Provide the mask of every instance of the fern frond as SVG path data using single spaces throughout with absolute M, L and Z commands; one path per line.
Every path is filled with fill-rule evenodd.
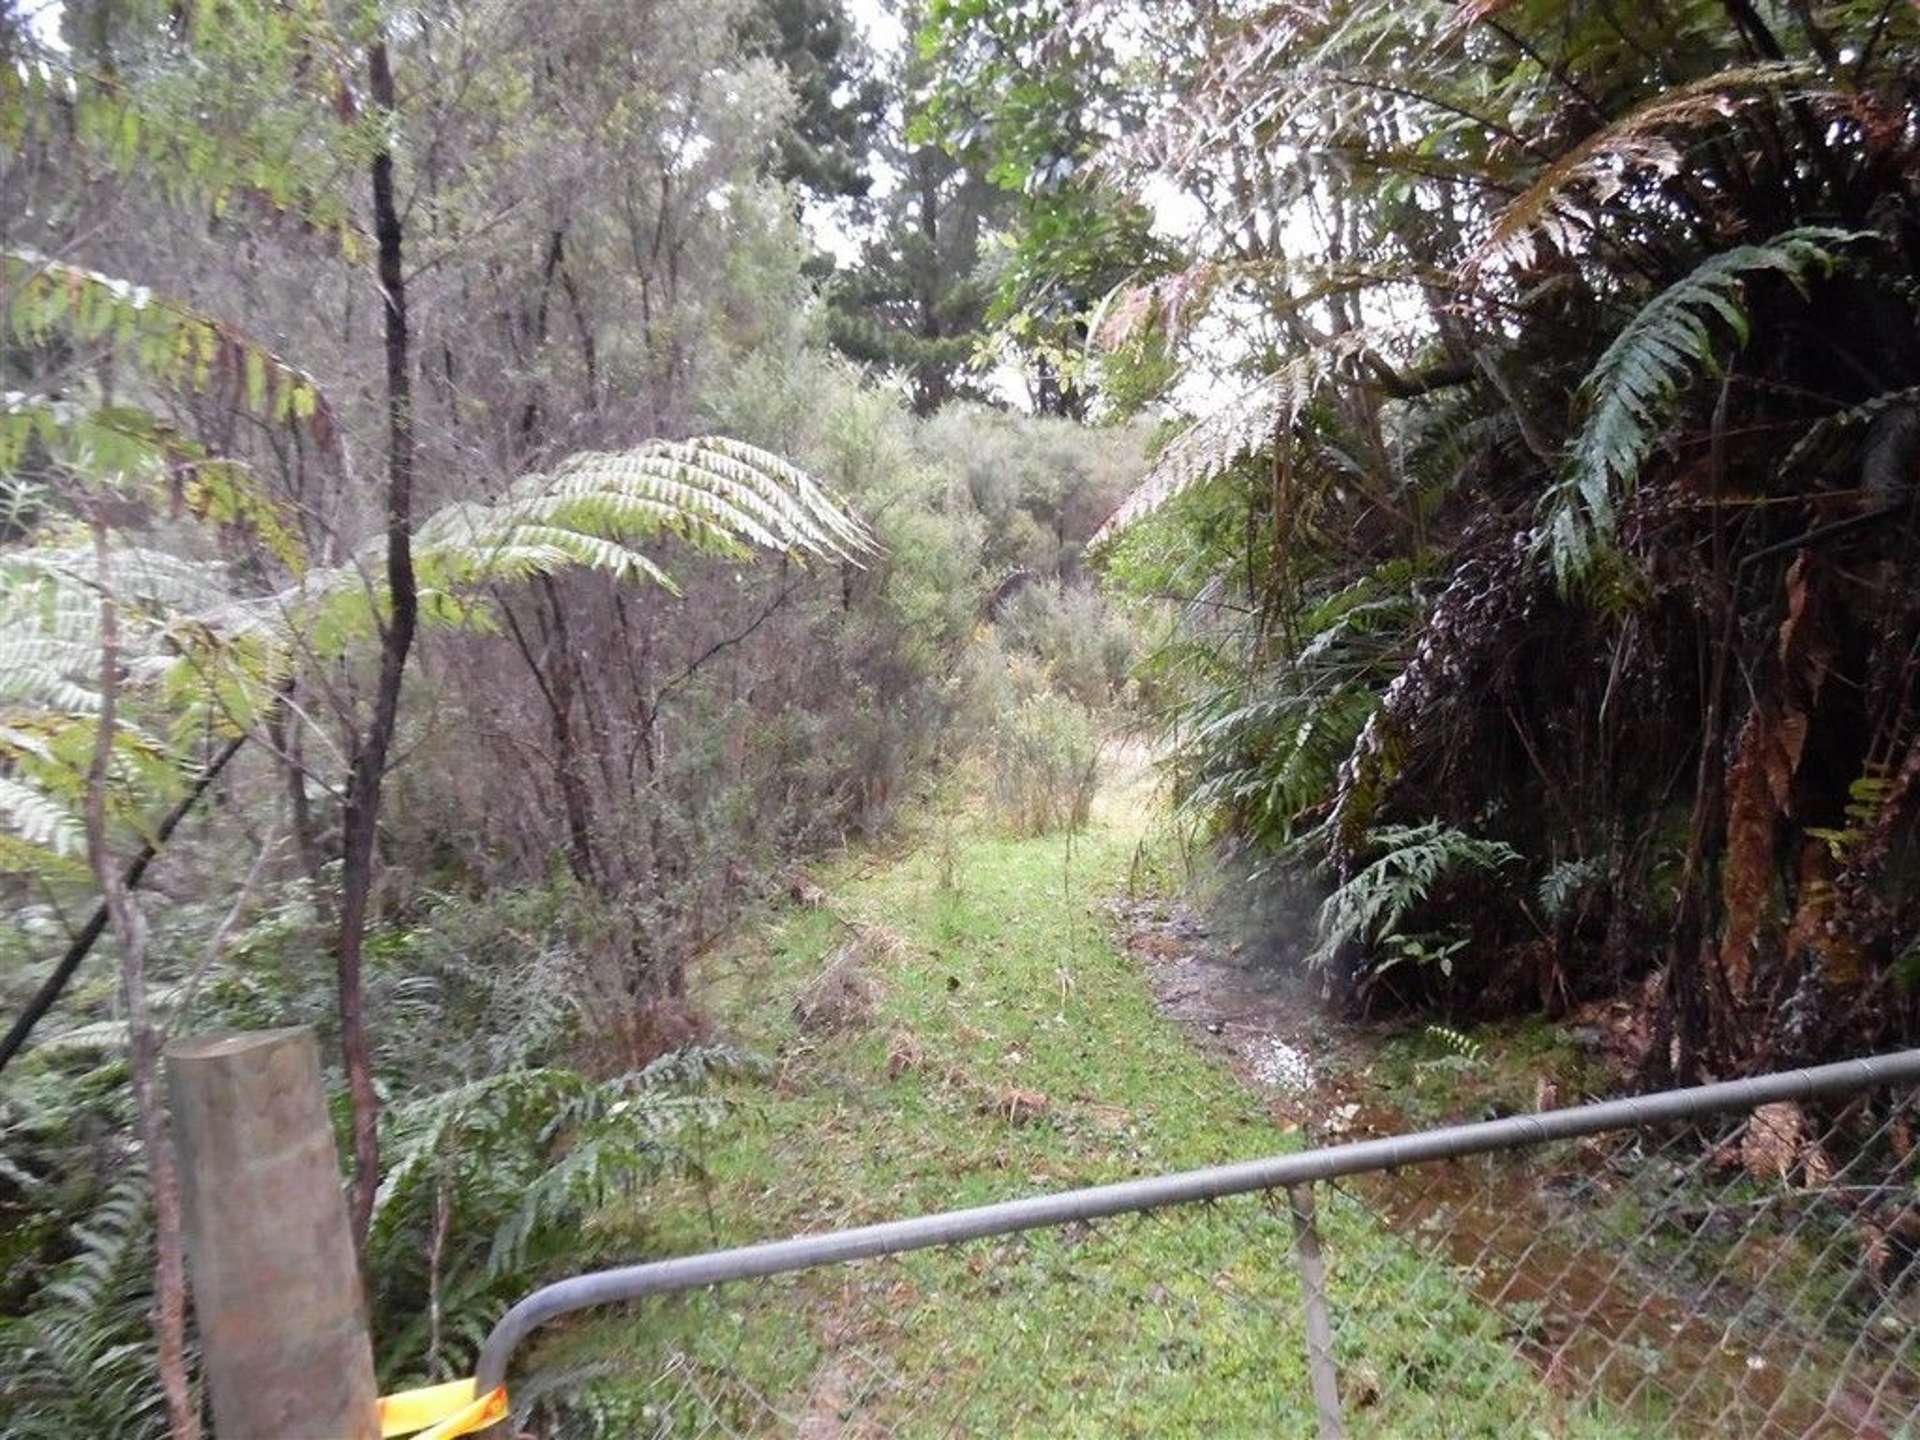
M 0 291 L 5 293 L 7 331 L 22 342 L 38 345 L 56 337 L 103 347 L 156 382 L 193 389 L 230 388 L 256 416 L 279 423 L 308 425 L 322 444 L 331 442 L 332 418 L 315 379 L 236 330 L 139 285 L 25 249 L 0 249 Z
M 558 1224 L 575 1224 L 666 1168 L 666 1155 L 658 1145 L 630 1134 L 620 1133 L 586 1137 L 523 1190 L 520 1203 L 492 1235 L 486 1265 L 488 1273 L 496 1276 L 517 1270 L 525 1261 L 528 1248 L 538 1230 Z
M 84 828 L 80 817 L 43 791 L 10 776 L 0 775 L 0 823 L 34 846 L 43 847 L 59 858 L 79 853 L 85 845 Z
M 1161 509 L 1190 490 L 1227 472 L 1237 463 L 1280 442 L 1334 370 L 1365 346 L 1357 331 L 1290 360 L 1218 412 L 1204 418 L 1173 440 L 1143 479 L 1092 536 L 1088 548 L 1095 551 L 1112 541 L 1119 533 Z
M 1605 877 L 1605 866 L 1596 856 L 1558 862 L 1542 876 L 1536 887 L 1535 895 L 1544 915 L 1550 920 L 1560 919 L 1581 896 Z
M 1483 1048 L 1480 1042 L 1455 1028 L 1436 1023 L 1429 1023 L 1423 1027 L 1425 1034 L 1458 1059 L 1470 1063 L 1476 1063 L 1482 1058 Z
M 1568 190 L 1581 183 L 1595 187 L 1603 200 L 1627 169 L 1644 168 L 1669 176 L 1683 164 L 1680 151 L 1662 132 L 1723 119 L 1775 88 L 1804 82 L 1813 72 L 1801 63 L 1767 63 L 1727 69 L 1666 91 L 1579 142 L 1543 169 L 1533 183 L 1498 214 L 1468 262 L 1468 272 L 1498 261 L 1525 262 L 1531 258 L 1537 236 L 1544 235 L 1565 252 L 1577 250 L 1581 217 L 1566 201 Z
M 387 1113 L 389 1166 L 379 1188 L 369 1246 L 375 1272 L 398 1299 L 426 1281 L 420 1266 L 422 1242 L 441 1203 L 449 1220 L 439 1281 L 446 1337 L 473 1347 L 507 1301 L 564 1246 L 572 1254 L 585 1219 L 656 1176 L 685 1172 L 693 1162 L 681 1132 L 720 1118 L 725 1103 L 702 1089 L 708 1079 L 752 1063 L 739 1053 L 719 1046 L 676 1051 L 642 1070 L 601 1082 L 557 1067 L 525 1067 L 495 1074 L 398 1104 Z M 389 1355 L 418 1356 L 426 1344 L 417 1296 L 398 1307 L 405 1318 L 385 1339 Z
M 161 1429 L 161 1402 L 147 1312 L 150 1298 L 150 1228 L 144 1170 L 136 1166 L 123 1174 L 85 1218 L 68 1232 L 75 1251 L 36 1292 L 24 1313 L 0 1323 L 0 1391 L 9 1436 L 47 1438 L 85 1433 L 146 1437 Z
M 295 573 L 306 563 L 302 543 L 286 522 L 277 503 L 261 488 L 248 466 L 214 455 L 147 410 L 125 405 L 94 406 L 9 392 L 0 395 L 0 476 L 14 471 L 35 441 L 47 462 L 190 515 L 208 524 L 248 531 L 275 557 Z
M 0 613 L 47 622 L 64 614 L 72 623 L 60 633 L 92 645 L 97 642 L 99 579 L 98 560 L 92 546 L 46 546 L 13 550 L 0 559 Z M 117 547 L 112 560 L 115 595 L 124 608 L 188 612 L 212 609 L 231 599 L 220 567 L 152 548 Z M 30 589 L 36 580 L 48 588 Z
M 1718 322 L 1739 346 L 1746 342 L 1750 324 L 1742 302 L 1745 279 L 1756 272 L 1772 272 L 1804 290 L 1809 272 L 1830 270 L 1836 262 L 1834 248 L 1864 237 L 1859 233 L 1824 227 L 1805 227 L 1784 232 L 1765 244 L 1740 246 L 1711 257 L 1642 307 L 1606 348 L 1580 387 L 1578 397 L 1587 412 L 1582 428 L 1569 448 L 1564 476 L 1549 493 L 1543 537 L 1557 577 L 1564 588 L 1584 577 L 1615 531 L 1616 495 L 1631 492 L 1646 456 L 1660 440 L 1671 418 L 1675 398 L 1696 369 L 1714 364 Z
M 1329 965 L 1349 943 L 1376 943 L 1401 933 L 1403 923 L 1443 880 L 1464 873 L 1491 873 L 1520 860 L 1518 852 L 1503 842 L 1480 839 L 1435 820 L 1419 827 L 1384 827 L 1368 834 L 1369 845 L 1383 852 L 1329 895 L 1320 908 L 1316 921 L 1317 943 L 1305 959 L 1313 966 Z
M 1792 473 L 1806 463 L 1810 457 L 1845 432 L 1871 425 L 1894 412 L 1912 409 L 1920 405 L 1920 385 L 1891 390 L 1822 418 L 1812 425 L 1789 450 L 1780 463 L 1781 473 Z
M 816 554 L 855 564 L 876 545 L 868 529 L 819 483 L 769 452 L 724 438 L 705 437 L 680 442 L 656 441 L 625 452 L 577 454 L 552 473 L 523 476 L 496 502 L 456 501 L 424 519 L 414 534 L 414 560 L 426 619 L 455 624 L 473 624 L 485 615 L 483 594 L 491 587 L 579 569 L 598 571 L 624 582 L 651 582 L 673 591 L 671 577 L 638 546 L 667 534 L 706 554 L 739 558 L 755 547 L 787 554 Z M 386 605 L 377 556 L 370 550 L 360 563 L 311 576 L 252 612 L 258 622 L 298 631 L 320 654 L 332 654 L 372 630 L 372 607 Z

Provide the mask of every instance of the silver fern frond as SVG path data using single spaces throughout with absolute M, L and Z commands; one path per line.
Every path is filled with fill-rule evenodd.
M 1099 550 L 1126 529 L 1152 515 L 1192 489 L 1225 473 L 1241 461 L 1277 445 L 1338 368 L 1366 349 L 1366 335 L 1356 330 L 1290 359 L 1216 413 L 1200 420 L 1169 443 L 1146 476 L 1099 528 L 1089 542 L 1089 550 Z

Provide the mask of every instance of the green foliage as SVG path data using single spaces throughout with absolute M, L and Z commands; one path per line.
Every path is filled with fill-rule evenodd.
M 52 546 L 11 551 L 0 557 L 0 764 L 0 871 L 32 871 L 70 883 L 83 873 L 81 813 L 98 712 L 99 616 L 97 557 L 92 547 Z M 249 667 L 259 650 L 186 618 L 201 606 L 222 606 L 220 569 L 154 550 L 122 551 L 114 575 L 122 603 L 122 656 L 129 707 L 116 725 L 113 762 L 108 773 L 110 819 L 138 834 L 149 811 L 177 793 L 207 733 L 225 734 L 251 714 L 264 676 Z
M 696 997 L 718 1022 L 783 1055 L 782 1083 L 753 1097 L 760 1122 L 716 1135 L 705 1184 L 653 1209 L 659 1253 L 682 1253 L 812 1230 L 844 1209 L 848 1192 L 886 1197 L 886 1214 L 916 1214 L 1032 1193 L 1034 1176 L 1058 1172 L 1090 1183 L 1214 1163 L 1223 1155 L 1278 1152 L 1294 1141 L 1243 1082 L 1158 1013 L 1143 966 L 1086 907 L 1123 890 L 1138 847 L 1163 848 L 1149 775 L 1120 762 L 1086 832 L 1019 840 L 963 814 L 955 844 L 961 888 L 941 890 L 938 846 L 921 845 L 884 859 L 861 853 L 816 874 L 848 914 L 884 916 L 914 959 L 889 972 L 872 1029 L 823 1045 L 797 1028 L 790 1001 L 846 936 L 826 911 L 795 907 L 768 930 L 738 936 Z M 1185 1209 L 1176 1224 L 1108 1227 L 985 1248 L 938 1247 L 881 1267 L 689 1294 L 678 1302 L 598 1310 L 549 1335 L 516 1388 L 586 1383 L 590 1393 L 541 1409 L 556 1434 L 618 1437 L 723 1424 L 750 1431 L 767 1418 L 760 1397 L 806 1397 L 847 1353 L 845 1331 L 820 1326 L 852 1305 L 861 1353 L 898 1383 L 850 1386 L 825 1412 L 845 1426 L 920 1436 L 1300 1436 L 1314 1433 L 1297 1283 L 1284 1259 L 1288 1217 L 1258 1199 Z M 1347 1290 L 1342 1311 L 1390 1350 L 1395 1372 L 1423 1376 L 1439 1432 L 1520 1436 L 1550 1390 L 1511 1345 L 1506 1325 L 1445 1268 L 1324 1195 L 1319 1216 L 1330 1252 L 1368 1280 Z M 1046 1094 L 1048 1114 L 1013 1127 L 980 1111 L 1003 1084 Z M 1370 1433 L 1395 1434 L 1391 1396 L 1354 1414 Z M 1567 1428 L 1581 1440 L 1623 1440 L 1629 1431 L 1613 1418 Z M 895 1036 L 923 1049 L 925 1063 L 888 1070 Z
M 496 589 L 569 570 L 599 571 L 619 583 L 652 583 L 677 593 L 674 582 L 642 546 L 666 535 L 705 555 L 744 561 L 755 547 L 794 557 L 810 554 L 854 564 L 874 547 L 866 528 L 810 477 L 769 452 L 722 437 L 704 437 L 685 441 L 655 441 L 625 452 L 575 455 L 552 473 L 524 476 L 496 503 L 457 501 L 421 520 L 413 536 L 413 559 L 423 617 L 442 626 L 494 628 L 492 597 Z M 262 624 L 283 618 L 286 645 L 332 656 L 372 636 L 388 602 L 373 561 L 384 540 L 371 542 L 358 561 L 303 577 L 297 586 L 255 607 Z
M 891 100 L 873 138 L 869 162 L 896 176 L 894 183 L 869 201 L 871 215 L 857 262 L 835 268 L 826 292 L 825 326 L 835 347 L 858 362 L 907 377 L 915 413 L 925 416 L 954 400 L 987 400 L 992 387 L 972 367 L 987 336 L 985 317 L 991 294 L 990 282 L 980 273 L 983 245 L 1013 211 L 1016 199 L 991 181 L 976 158 L 955 155 L 910 134 L 913 113 L 923 101 L 929 80 L 928 65 L 909 37 L 895 54 L 877 56 Z M 917 5 L 899 17 L 909 29 L 919 22 Z
M 70 1257 L 52 1271 L 21 1312 L 0 1320 L 0 1402 L 6 1413 L 3 1433 L 11 1440 L 47 1440 L 87 1433 L 146 1438 L 165 1431 L 160 1396 L 156 1383 L 148 1312 L 151 1301 L 150 1220 L 144 1171 L 136 1167 L 121 1174 L 85 1217 L 65 1234 Z
M 358 254 L 360 238 L 341 184 L 341 152 L 367 154 L 374 140 L 371 122 L 355 119 L 348 47 L 354 42 L 322 5 L 211 4 L 180 11 L 144 0 L 105 13 L 80 5 L 54 18 L 69 33 L 61 47 L 36 45 L 0 72 L 0 142 L 18 150 L 65 142 L 75 148 L 77 164 L 140 180 L 176 205 L 196 206 L 217 219 L 251 208 L 325 234 L 347 255 Z
M 1761 245 L 1740 245 L 1707 258 L 1688 275 L 1647 302 L 1615 336 L 1580 386 L 1580 397 L 1586 411 L 1582 427 L 1570 447 L 1565 478 L 1549 494 L 1544 539 L 1555 574 L 1563 586 L 1576 583 L 1591 573 L 1599 554 L 1612 543 L 1619 500 L 1633 490 L 1647 455 L 1669 429 L 1680 390 L 1696 369 L 1714 367 L 1716 352 L 1716 322 L 1743 347 L 1752 328 L 1741 297 L 1751 276 L 1762 273 L 1778 274 L 1805 294 L 1807 274 L 1831 271 L 1838 247 L 1870 236 L 1812 225 L 1788 231 Z
M 1423 825 L 1383 827 L 1369 834 L 1367 850 L 1379 854 L 1327 896 L 1316 917 L 1316 944 L 1306 957 L 1309 964 L 1325 968 L 1348 946 L 1378 944 L 1402 937 L 1404 924 L 1443 884 L 1474 876 L 1492 876 L 1521 858 L 1516 850 L 1502 842 L 1480 839 L 1434 820 Z M 1439 946 L 1401 952 L 1408 960 L 1449 960 L 1458 947 Z
M 154 413 L 151 403 L 133 404 L 112 395 L 107 375 L 143 386 L 143 398 L 171 393 L 218 393 L 264 422 L 304 432 L 324 450 L 333 443 L 335 421 L 313 378 L 229 327 L 126 281 L 23 250 L 0 251 L 0 291 L 6 294 L 6 335 L 31 353 L 56 349 L 69 361 L 43 380 L 43 391 L 8 391 L 0 400 L 0 482 L 15 482 L 24 462 L 107 486 L 128 500 L 187 513 L 207 524 L 248 533 L 280 563 L 297 573 L 305 563 L 300 540 L 245 467 L 212 454 Z
M 1125 280 L 1168 267 L 1173 251 L 1156 232 L 1148 209 L 1129 193 L 1091 183 L 1091 164 L 1103 136 L 1117 133 L 1136 117 L 1137 94 L 1155 83 L 1151 65 L 1127 61 L 1099 17 L 1053 1 L 1022 7 L 997 6 L 976 0 L 932 0 L 918 42 L 934 76 L 926 104 L 909 133 L 912 139 L 938 144 L 1020 199 L 1007 242 L 989 261 L 995 291 L 987 319 L 999 327 L 987 353 L 1011 349 L 1024 362 L 1032 404 L 1042 414 L 1084 415 L 1096 374 L 1085 364 L 1088 323 L 1104 297 Z
M 1069 581 L 1080 571 L 1088 538 L 1139 477 L 1144 430 L 1133 427 L 1090 428 L 1052 417 L 1020 416 L 973 406 L 951 406 L 925 423 L 916 436 L 919 451 L 964 489 L 954 500 L 977 514 L 983 526 L 981 563 L 994 584 L 1014 568 Z
M 1584 896 L 1606 878 L 1605 866 L 1597 857 L 1583 857 L 1559 862 L 1548 869 L 1537 882 L 1535 894 L 1544 916 L 1551 921 L 1556 921 L 1569 914 Z
M 1480 1041 L 1451 1027 L 1429 1023 L 1422 1028 L 1424 1034 L 1447 1051 L 1453 1057 L 1470 1065 L 1478 1065 L 1482 1059 L 1484 1048 Z
M 775 173 L 827 201 L 865 196 L 871 186 L 868 150 L 888 100 L 887 88 L 874 74 L 851 16 L 841 0 L 757 0 L 740 22 L 744 52 L 750 55 L 765 55 L 782 66 L 795 92 L 797 114 L 781 135 Z
M 1807 826 L 1806 835 L 1824 843 L 1835 860 L 1844 861 L 1865 842 L 1880 822 L 1893 789 L 1893 783 L 1884 776 L 1863 774 L 1849 782 L 1843 813 L 1847 824 L 1837 827 Z
M 576 456 L 550 475 L 525 476 L 497 503 L 455 502 L 421 522 L 414 542 L 423 613 L 441 625 L 490 627 L 498 588 L 568 569 L 599 571 L 620 582 L 650 581 L 672 589 L 672 581 L 642 547 L 651 539 L 669 535 L 699 552 L 742 560 L 752 547 L 854 563 L 873 548 L 867 530 L 810 478 L 767 452 L 721 438 L 655 443 L 617 454 Z M 266 711 L 281 680 L 298 662 L 337 657 L 374 638 L 385 600 L 372 543 L 366 556 L 329 570 L 305 572 L 279 594 L 236 602 L 224 568 L 151 549 L 122 550 L 114 560 L 115 590 L 126 612 L 123 646 L 133 681 L 166 725 L 160 736 L 123 723 L 115 738 L 126 764 L 115 779 L 146 782 L 145 805 L 164 797 L 190 759 L 167 751 L 213 729 L 228 732 Z M 0 564 L 0 694 L 21 708 L 0 712 L 0 753 L 17 767 L 0 796 L 0 816 L 13 836 L 58 862 L 78 850 L 77 804 L 97 701 L 98 587 L 93 549 L 55 545 L 11 552 Z M 123 808 L 137 814 L 143 801 L 130 793 Z
M 311 424 L 323 438 L 333 420 L 314 379 L 228 326 L 130 282 L 23 249 L 0 250 L 0 286 L 6 294 L 6 320 L 11 337 L 25 345 L 97 346 L 156 383 L 203 391 L 220 387 L 239 399 L 255 415 L 278 422 Z M 11 434 L 27 411 L 10 407 Z M 0 449 L 0 465 L 18 455 L 17 448 Z M 16 406 L 29 397 L 9 397 Z
M 1052 687 L 1046 668 L 1029 656 L 1010 655 L 990 631 L 970 646 L 960 680 L 965 698 L 964 733 L 984 763 L 995 813 L 1018 835 L 1038 835 L 1085 826 L 1098 780 L 1103 743 L 1094 710 Z
M 1006 554 L 1069 577 L 1086 536 L 1134 469 L 1131 442 L 994 414 L 945 430 L 917 424 L 888 390 L 821 356 L 822 309 L 804 285 L 793 195 L 762 177 L 826 155 L 774 151 L 847 102 L 833 6 L 682 6 L 652 26 L 618 4 L 345 16 L 310 6 L 136 4 L 69 6 L 27 31 L 1 20 L 0 127 L 28 203 L 20 235 L 54 255 L 7 253 L 0 456 L 6 546 L 0 579 L 0 864 L 21 897 L 49 881 L 56 904 L 0 947 L 0 991 L 11 1006 L 40 982 L 91 891 L 75 855 L 79 784 L 99 708 L 101 577 L 89 540 L 107 531 L 122 635 L 111 840 L 128 854 L 219 741 L 258 736 L 167 849 L 148 959 L 155 1014 L 168 1029 L 312 1023 L 335 1054 L 330 931 L 342 786 L 388 601 L 375 470 L 388 425 L 377 383 L 380 306 L 351 217 L 373 151 L 391 152 L 404 194 L 415 342 L 415 563 L 428 630 L 401 711 L 364 977 L 388 1157 L 370 1265 L 384 1373 L 411 1376 L 465 1366 L 485 1325 L 536 1281 L 679 1224 L 716 1100 L 707 1071 L 739 1060 L 718 1047 L 603 1080 L 703 1027 L 658 996 L 656 979 L 759 896 L 792 855 L 886 822 L 938 745 L 955 704 L 951 673 Z M 97 956 L 5 1075 L 0 1108 L 32 1096 L 38 1118 L 1 1147 L 8 1311 L 23 1337 L 58 1318 L 51 1289 L 126 1155 L 125 1031 Z M 559 871 L 547 756 L 552 693 L 502 674 L 521 659 L 486 633 L 512 619 L 543 682 L 561 657 L 580 661 L 570 710 L 609 875 Z M 125 1433 L 113 1364 L 153 1396 L 142 1316 L 100 1306 L 94 1328 L 114 1355 L 94 1390 L 38 1380 L 19 1423 L 37 1433 Z M 1079 596 L 1033 619 L 1024 640 L 1088 695 L 1112 686 L 1118 638 Z M 391 114 L 365 113 L 365 46 L 382 28 L 404 102 Z M 1091 720 L 1057 696 L 1034 709 L 1042 745 L 1087 743 Z M 954 257 L 989 204 L 947 206 Z M 700 418 L 756 443 L 682 438 Z M 816 61 L 810 94 L 792 96 L 785 77 Z
M 502 1309 L 545 1278 L 579 1269 L 596 1251 L 593 1226 L 661 1181 L 694 1173 L 705 1134 L 725 1117 L 721 1083 L 749 1084 L 760 1063 L 739 1049 L 715 1045 L 672 1051 L 643 1068 L 596 1080 L 572 1066 L 594 1038 L 582 1012 L 605 1014 L 621 1000 L 595 988 L 592 903 L 562 884 L 547 891 L 427 899 L 415 926 L 376 932 L 370 942 L 368 1003 L 384 1020 L 376 1035 L 378 1068 L 389 1093 L 383 1182 L 370 1254 L 380 1369 L 389 1382 L 462 1370 Z M 7 1435 L 156 1434 L 161 1424 L 150 1329 L 151 1234 L 143 1174 L 129 1168 L 117 1134 L 127 1128 L 123 1025 L 82 1021 L 45 1036 L 7 1072 L 0 1100 L 0 1205 L 8 1247 L 7 1319 L 0 1322 L 0 1397 Z M 333 1010 L 324 933 L 311 886 L 303 879 L 264 893 L 197 983 L 190 1015 L 179 971 L 198 965 L 228 896 L 155 911 L 155 1004 L 175 1029 L 308 1023 L 330 1030 Z M 442 1334 L 432 1358 L 426 1300 L 432 1287 L 440 1305 Z M 17 961 L 0 955 L 0 978 Z
M 1106 575 L 1158 611 L 1137 688 L 1162 708 L 1177 794 L 1209 831 L 1262 867 L 1330 861 L 1343 877 L 1369 861 L 1368 832 L 1429 822 L 1470 834 L 1491 826 L 1528 855 L 1589 857 L 1596 874 L 1530 872 L 1553 934 L 1526 935 L 1539 913 L 1476 916 L 1488 1004 L 1524 1003 L 1545 982 L 1581 999 L 1635 981 L 1670 923 L 1719 927 L 1723 735 L 1699 726 L 1752 702 L 1781 723 L 1766 769 L 1765 819 L 1743 841 L 1763 862 L 1768 907 L 1793 899 L 1795 845 L 1856 831 L 1831 859 L 1850 934 L 1878 934 L 1866 971 L 1902 950 L 1917 921 L 1910 902 L 1867 901 L 1883 880 L 1913 894 L 1906 818 L 1843 828 L 1845 777 L 1904 750 L 1914 714 L 1912 588 L 1890 516 L 1915 466 L 1915 288 L 1898 244 L 1920 209 L 1912 169 L 1914 105 L 1897 87 L 1920 47 L 1912 14 L 1831 0 L 1777 12 L 1691 1 L 1657 11 L 1518 3 L 1383 7 L 1354 1 L 1203 24 L 1179 6 L 1103 4 L 1002 16 L 957 0 L 930 42 L 949 62 L 946 129 L 1039 171 L 1048 106 L 1082 78 L 1106 129 L 1069 170 L 1153 205 L 1186 254 L 1120 280 L 1093 316 L 1091 342 L 1127 365 L 1174 366 L 1172 441 L 1095 541 Z M 1441 894 L 1370 956 L 1439 969 L 1457 942 Z M 1778 1016 L 1719 1029 L 1694 1008 L 1689 1054 L 1756 1046 Z M 1102 108 L 1114 33 L 1148 61 L 1126 107 Z M 1330 623 L 1315 608 L 1357 584 L 1372 608 L 1354 628 Z M 1822 1006 L 1827 1044 L 1841 1045 L 1853 957 Z M 1053 20 L 1046 44 L 1021 31 Z
M 391 1379 L 465 1371 L 491 1323 L 551 1265 L 580 1268 L 582 1224 L 665 1174 L 685 1173 L 693 1161 L 683 1137 L 724 1114 L 718 1100 L 699 1093 L 713 1075 L 750 1069 L 755 1062 L 738 1052 L 718 1048 L 675 1051 L 637 1072 L 598 1082 L 563 1068 L 514 1069 L 428 1094 L 393 1108 L 387 1119 L 388 1154 L 368 1246 L 383 1375 Z M 427 1315 L 430 1293 L 443 1317 L 436 1350 Z
M 1000 609 L 997 626 L 1001 642 L 1009 651 L 1031 656 L 1043 666 L 1051 687 L 1093 710 L 1113 705 L 1124 689 L 1134 655 L 1136 639 L 1127 616 L 1087 585 L 1070 586 L 1042 581 L 1022 586 Z

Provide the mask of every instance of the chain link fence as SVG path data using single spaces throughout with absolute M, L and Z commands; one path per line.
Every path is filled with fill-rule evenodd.
M 1869 1062 L 1368 1142 L 607 1272 L 539 1291 L 496 1328 L 480 1366 L 482 1386 L 499 1381 L 518 1343 L 537 1325 L 583 1306 L 638 1298 L 628 1345 L 617 1354 L 571 1355 L 563 1326 L 511 1388 L 518 1425 L 534 1435 L 889 1437 L 896 1436 L 1210 1436 L 1920 1438 L 1920 1186 L 1912 1132 L 1920 1051 Z

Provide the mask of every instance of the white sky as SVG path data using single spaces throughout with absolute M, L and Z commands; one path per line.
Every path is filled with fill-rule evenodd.
M 872 46 L 880 53 L 891 53 L 905 38 L 904 29 L 894 7 L 883 0 L 847 0 L 847 11 L 866 32 Z
M 22 9 L 28 25 L 39 41 L 50 49 L 63 54 L 68 48 L 61 33 L 61 22 L 64 10 L 64 0 L 42 0 L 37 5 L 29 1 Z

